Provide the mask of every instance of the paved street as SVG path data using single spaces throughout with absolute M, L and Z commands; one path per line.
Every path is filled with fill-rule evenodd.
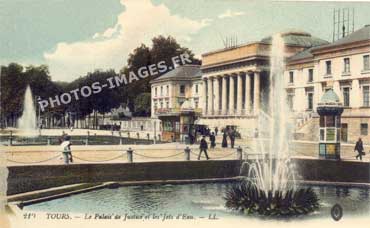
M 108 163 L 127 162 L 127 149 L 131 147 L 134 151 L 133 158 L 134 162 L 171 161 L 180 161 L 185 160 L 184 148 L 188 145 L 177 143 L 164 143 L 166 144 L 144 145 L 76 145 L 72 146 L 75 164 L 86 163 Z M 63 159 L 60 146 L 56 145 L 40 145 L 38 146 L 3 146 L 2 151 L 6 152 L 7 166 L 30 165 L 63 164 Z M 211 159 L 237 159 L 236 148 L 240 145 L 249 154 L 248 157 L 252 158 L 256 156 L 256 152 L 247 148 L 255 148 L 256 143 L 253 138 L 243 139 L 236 139 L 236 145 L 234 149 L 229 148 L 221 148 L 222 137 L 219 134 L 216 138 L 217 145 L 215 149 L 209 149 L 208 153 Z M 318 146 L 316 142 L 296 141 L 291 144 L 291 150 L 294 157 L 302 157 L 314 159 L 318 157 Z M 62 130 L 72 136 L 76 135 L 86 135 L 88 129 L 76 129 L 72 131 L 68 129 L 48 129 L 43 131 L 42 134 L 53 135 L 61 135 Z M 353 150 L 354 145 L 350 144 L 342 144 L 341 151 L 341 158 L 344 160 L 355 160 L 356 153 Z M 199 145 L 190 145 L 191 150 L 190 159 L 195 161 L 199 152 Z M 93 135 L 112 135 L 111 131 L 92 130 L 88 130 Z M 365 145 L 365 151 L 367 155 L 363 157 L 363 161 L 370 162 L 370 156 L 369 152 L 370 147 Z M 147 133 L 154 134 L 151 132 L 139 131 L 140 137 L 145 137 Z M 118 131 L 113 134 L 118 136 Z M 136 135 L 136 131 L 131 133 Z M 204 154 L 201 159 L 205 159 Z

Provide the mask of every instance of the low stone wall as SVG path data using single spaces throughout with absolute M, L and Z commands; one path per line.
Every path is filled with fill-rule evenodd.
M 221 178 L 232 178 L 240 175 L 241 162 L 238 160 L 213 160 L 211 161 L 178 161 L 156 162 L 134 163 L 98 164 L 47 165 L 37 166 L 17 166 L 9 167 L 8 189 L 7 194 L 9 195 L 55 187 L 79 183 L 89 183 L 115 181 L 117 182 L 132 181 L 174 180 L 208 179 Z M 317 159 L 294 159 L 298 172 L 297 179 L 301 180 L 310 181 L 342 182 L 361 183 L 370 183 L 370 164 L 366 162 L 325 160 Z
M 179 180 L 194 179 L 225 178 L 239 176 L 240 161 L 234 160 L 215 160 L 213 161 L 182 161 L 160 162 L 127 163 L 105 164 L 82 164 L 60 165 L 19 166 L 9 167 L 8 188 L 7 194 L 10 195 L 37 190 L 66 185 L 78 183 L 109 182 L 107 181 L 138 181 L 161 180 Z
M 298 170 L 297 171 L 299 176 L 297 178 L 301 180 L 312 181 L 342 182 L 365 183 L 370 183 L 370 163 L 366 162 L 348 161 L 322 160 L 324 159 L 295 159 L 295 163 Z

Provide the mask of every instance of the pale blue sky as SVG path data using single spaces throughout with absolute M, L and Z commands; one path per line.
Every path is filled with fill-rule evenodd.
M 274 33 L 292 28 L 303 30 L 321 38 L 331 41 L 332 35 L 332 12 L 334 8 L 351 7 L 355 8 L 355 29 L 361 28 L 366 24 L 370 24 L 370 2 L 352 2 L 348 3 L 328 2 L 280 2 L 236 0 L 138 0 L 134 2 L 129 0 L 90 0 L 0 0 L 0 64 L 7 64 L 11 62 L 18 62 L 24 64 L 49 64 L 53 79 L 57 80 L 70 81 L 87 72 L 99 68 L 105 69 L 109 68 L 118 69 L 123 67 L 130 51 L 141 43 L 150 44 L 150 38 L 158 34 L 173 35 L 181 44 L 190 48 L 197 55 L 223 47 L 222 38 L 234 35 L 238 37 L 239 43 L 259 40 Z

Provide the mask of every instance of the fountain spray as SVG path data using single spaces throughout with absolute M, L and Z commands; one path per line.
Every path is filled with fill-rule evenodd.
M 36 121 L 36 113 L 33 98 L 31 89 L 29 85 L 28 85 L 25 93 L 23 107 L 23 111 L 22 115 L 20 119 L 18 119 L 18 128 L 22 131 L 32 132 L 32 131 L 36 130 L 37 126 Z

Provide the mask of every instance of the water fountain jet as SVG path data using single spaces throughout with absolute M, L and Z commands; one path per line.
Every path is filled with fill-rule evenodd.
M 36 136 L 37 132 L 36 131 L 37 128 L 36 113 L 33 98 L 31 89 L 29 85 L 28 85 L 25 92 L 23 106 L 23 110 L 22 115 L 18 120 L 18 128 L 20 131 L 28 136 Z
M 248 213 L 257 213 L 268 216 L 287 216 L 305 214 L 313 211 L 318 208 L 318 199 L 314 191 L 310 188 L 297 190 L 295 182 L 294 165 L 291 161 L 291 155 L 289 149 L 289 144 L 292 134 L 292 125 L 286 97 L 284 74 L 285 66 L 285 46 L 283 37 L 279 34 L 273 36 L 272 41 L 270 57 L 269 96 L 267 103 L 267 113 L 261 110 L 259 114 L 258 123 L 258 130 L 259 134 L 256 143 L 255 150 L 260 152 L 261 157 L 251 161 L 246 161 L 248 169 L 246 180 L 234 186 L 226 192 L 226 207 L 235 210 L 241 210 Z

